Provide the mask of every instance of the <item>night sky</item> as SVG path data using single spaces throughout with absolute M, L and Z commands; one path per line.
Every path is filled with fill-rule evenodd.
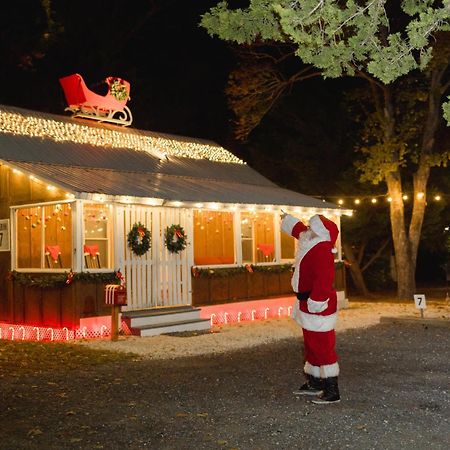
M 134 114 L 134 127 L 185 135 L 223 140 L 228 132 L 229 117 L 224 92 L 228 72 L 234 63 L 232 53 L 224 42 L 209 37 L 204 29 L 198 26 L 201 14 L 208 10 L 214 1 L 173 1 L 169 0 L 121 2 L 115 1 L 53 1 L 55 29 L 51 30 L 47 39 L 43 39 L 47 21 L 38 2 L 18 1 L 4 3 L 0 20 L 2 24 L 0 51 L 2 61 L 0 103 L 62 114 L 66 104 L 57 78 L 77 72 L 82 75 L 88 87 L 101 93 L 101 80 L 110 75 L 124 78 L 131 82 L 131 101 L 128 105 Z M 29 7 L 36 2 L 35 9 Z
M 235 46 L 211 37 L 199 25 L 201 15 L 217 4 L 217 0 L 138 0 L 130 2 L 97 0 L 93 1 L 51 0 L 52 15 L 48 19 L 39 1 L 17 0 L 3 3 L 0 18 L 0 104 L 16 106 L 63 115 L 66 104 L 58 78 L 74 73 L 81 73 L 89 88 L 103 94 L 106 86 L 101 82 L 108 76 L 122 77 L 131 83 L 131 101 L 128 105 L 133 113 L 133 127 L 155 131 L 214 140 L 232 151 L 261 173 L 281 186 L 303 193 L 336 201 L 339 195 L 367 193 L 385 193 L 385 185 L 359 185 L 353 164 L 356 134 L 343 102 L 346 89 L 353 87 L 357 80 L 324 80 L 319 78 L 298 84 L 280 100 L 254 131 L 247 143 L 235 142 L 232 133 L 232 113 L 228 110 L 224 91 L 229 73 L 238 63 Z M 448 179 L 448 169 L 434 170 L 429 184 L 435 183 L 435 172 L 443 180 Z

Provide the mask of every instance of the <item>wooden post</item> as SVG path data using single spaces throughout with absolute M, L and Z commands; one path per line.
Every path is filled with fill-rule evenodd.
M 120 305 L 114 305 L 113 303 L 112 307 L 111 322 L 111 339 L 112 341 L 116 341 L 118 340 L 119 328 L 119 319 Z

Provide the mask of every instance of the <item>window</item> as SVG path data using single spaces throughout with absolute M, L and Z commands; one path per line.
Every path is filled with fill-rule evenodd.
M 199 265 L 231 264 L 235 263 L 234 246 L 233 213 L 229 212 L 223 212 L 199 210 L 194 210 L 194 264 Z
M 241 232 L 242 254 L 242 263 L 250 263 L 273 262 L 275 258 L 274 223 L 274 213 L 259 213 L 241 212 Z
M 70 203 L 60 204 L 22 208 L 18 208 L 16 212 L 17 236 L 17 268 L 56 268 L 72 268 L 72 211 L 71 204 Z
M 281 258 L 282 260 L 284 259 L 291 260 L 295 258 L 295 251 L 296 239 L 286 233 L 282 231 L 280 231 Z
M 83 209 L 84 231 L 83 253 L 84 257 L 84 268 L 88 269 L 111 268 L 112 264 L 112 256 L 110 251 L 111 247 L 110 242 L 110 236 L 111 232 L 110 227 L 111 221 L 110 206 L 102 204 L 93 204 L 85 203 Z

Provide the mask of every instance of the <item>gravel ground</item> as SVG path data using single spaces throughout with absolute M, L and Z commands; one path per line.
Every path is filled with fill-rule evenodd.
M 358 449 L 448 449 L 450 441 L 450 344 L 449 305 L 442 301 L 426 312 L 432 321 L 411 320 L 379 321 L 380 317 L 405 308 L 405 316 L 416 314 L 403 304 L 368 306 L 354 304 L 347 310 L 341 312 L 341 327 L 337 337 L 341 366 L 340 386 L 342 400 L 339 404 L 319 406 L 291 393 L 302 382 L 301 342 L 298 331 L 288 319 L 225 327 L 213 334 L 196 336 L 169 336 L 166 350 L 203 345 L 204 354 L 187 357 L 165 358 L 155 348 L 162 338 L 147 338 L 147 345 L 154 348 L 132 357 L 123 354 L 121 359 L 92 366 L 76 365 L 68 370 L 42 370 L 38 373 L 2 374 L 0 382 L 2 396 L 0 438 L 0 449 L 181 449 Z M 123 344 L 119 343 L 91 343 L 88 348 L 106 346 L 111 349 Z M 235 341 L 226 351 L 220 340 Z M 87 348 L 77 344 L 72 350 L 75 354 Z M 214 344 L 218 347 L 216 353 L 209 351 Z M 271 338 L 263 341 L 264 330 Z M 210 338 L 213 343 L 199 344 Z

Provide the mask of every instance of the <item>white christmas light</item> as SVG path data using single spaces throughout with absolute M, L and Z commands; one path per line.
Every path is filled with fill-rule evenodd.
M 241 164 L 246 164 L 230 152 L 218 145 L 196 142 L 190 142 L 186 140 L 148 135 L 137 130 L 118 131 L 99 127 L 93 127 L 76 123 L 47 119 L 14 113 L 0 111 L 0 132 L 18 135 L 51 139 L 57 142 L 68 141 L 80 144 L 87 144 L 104 147 L 123 148 L 145 151 L 153 154 L 157 153 L 166 159 L 170 156 L 212 160 L 210 161 Z

